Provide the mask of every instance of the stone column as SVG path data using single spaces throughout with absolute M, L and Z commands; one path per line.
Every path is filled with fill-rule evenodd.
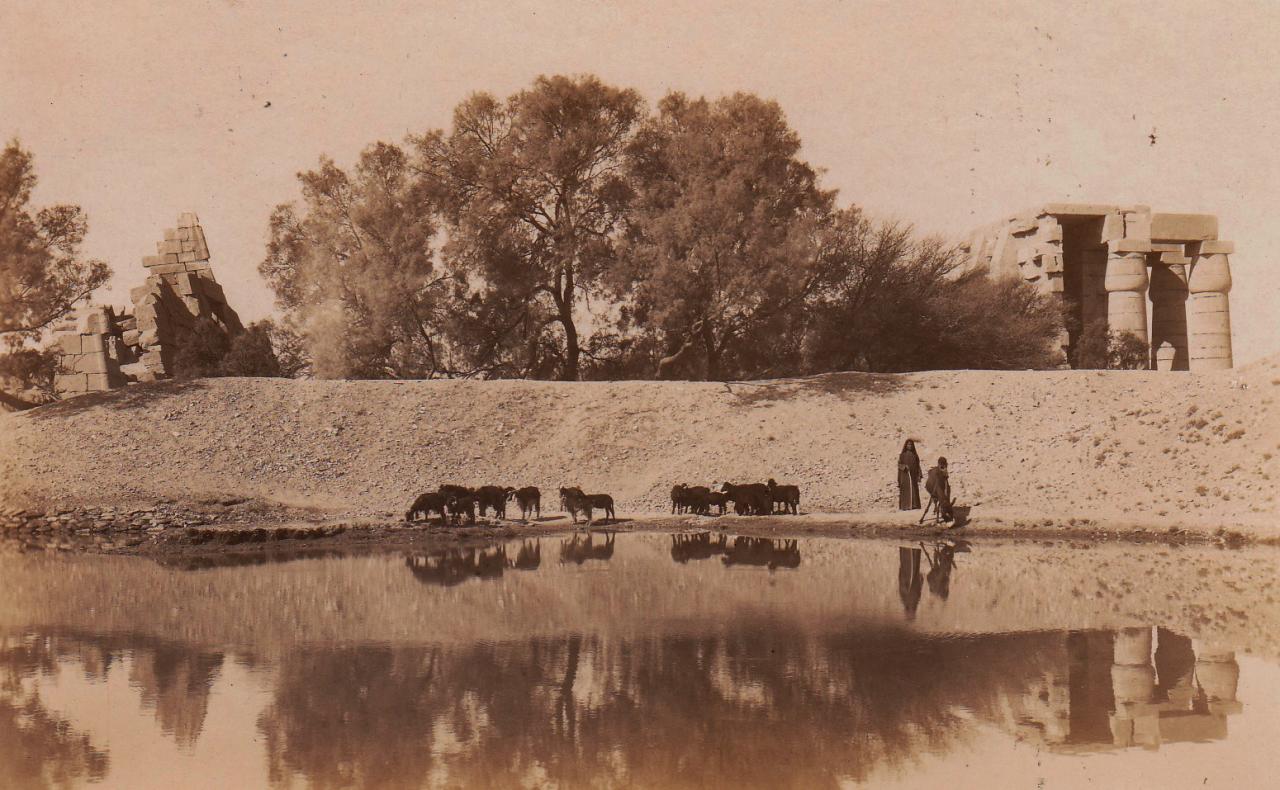
M 1151 329 L 1152 369 L 1164 371 L 1187 371 L 1189 367 L 1186 302 L 1188 298 L 1186 267 L 1180 264 L 1166 265 L 1161 264 L 1152 267 L 1150 274 L 1150 291 L 1152 315 Z
M 1149 282 L 1146 259 L 1150 243 L 1122 241 L 1110 243 L 1104 283 L 1108 296 L 1108 328 L 1114 332 L 1129 332 L 1139 337 L 1144 343 L 1148 342 L 1146 300 Z
M 1192 266 L 1188 282 L 1190 297 L 1187 313 L 1189 340 L 1190 371 L 1229 369 L 1233 364 L 1228 294 L 1232 285 L 1228 257 L 1234 248 L 1230 242 L 1206 241 L 1201 244 Z

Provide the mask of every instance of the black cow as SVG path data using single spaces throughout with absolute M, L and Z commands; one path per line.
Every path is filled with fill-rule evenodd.
M 529 486 L 518 489 L 507 489 L 507 500 L 514 498 L 521 509 L 523 520 L 528 521 L 530 512 L 536 512 L 536 517 L 540 519 L 540 490 L 536 487 Z
M 770 493 L 771 501 L 771 509 L 776 510 L 776 505 L 781 504 L 783 513 L 798 514 L 798 508 L 800 500 L 800 492 L 798 486 L 779 484 L 771 477 L 766 484 Z
M 432 511 L 439 513 L 441 525 L 446 524 L 446 510 L 448 502 L 446 497 L 438 492 L 426 492 L 417 497 L 411 507 L 406 513 L 405 520 L 411 522 L 415 521 L 420 513 L 424 521 L 429 520 Z

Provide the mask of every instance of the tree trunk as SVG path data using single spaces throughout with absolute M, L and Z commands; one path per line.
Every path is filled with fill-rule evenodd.
M 564 381 L 577 381 L 579 377 L 580 346 L 578 333 L 573 316 L 574 294 L 574 279 L 572 269 L 568 269 L 565 275 L 562 293 L 558 300 L 559 320 L 565 330 L 565 354 L 560 379 Z
M 701 329 L 705 356 L 705 381 L 717 381 L 722 379 L 721 356 L 722 348 L 717 346 L 715 335 L 709 321 L 704 323 Z

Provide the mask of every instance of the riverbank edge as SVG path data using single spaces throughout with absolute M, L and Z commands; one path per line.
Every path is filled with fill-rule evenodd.
M 1280 546 L 1280 537 L 1233 525 L 1211 530 L 1158 525 L 1141 521 L 1105 521 L 1087 517 L 1037 518 L 1022 514 L 985 514 L 970 517 L 962 526 L 917 523 L 919 511 L 862 514 L 840 513 L 803 513 L 797 516 L 752 517 L 675 515 L 664 513 L 641 513 L 610 521 L 574 524 L 566 515 L 545 516 L 530 522 L 508 519 L 481 519 L 476 525 L 442 526 L 436 521 L 411 523 L 389 516 L 351 516 L 266 507 L 259 502 L 228 499 L 212 505 L 165 503 L 141 508 L 103 507 L 62 507 L 46 512 L 27 510 L 0 512 L 0 535 L 31 549 L 75 553 L 135 556 L 207 557 L 268 552 L 286 554 L 394 550 L 430 551 L 482 545 L 496 541 L 563 537 L 586 530 L 606 532 L 695 532 L 781 539 L 819 537 L 857 539 L 866 538 L 914 542 L 944 539 L 1156 543 L 1168 545 Z

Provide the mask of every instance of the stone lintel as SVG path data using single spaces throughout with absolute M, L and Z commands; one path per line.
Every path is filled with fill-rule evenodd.
M 1050 203 L 1042 205 L 1038 215 L 1095 216 L 1104 216 L 1129 208 L 1111 204 L 1071 203 Z
M 1202 241 L 1199 247 L 1199 254 L 1203 255 L 1216 254 L 1234 254 L 1234 243 L 1231 241 L 1214 240 Z
M 1151 247 L 1152 251 L 1163 253 L 1168 252 L 1182 254 L 1184 251 L 1184 244 L 1176 242 L 1152 242 Z
M 1170 252 L 1161 252 L 1159 258 L 1160 264 L 1171 265 L 1187 265 L 1193 262 L 1191 258 L 1180 253 Z
M 1162 240 L 1184 240 L 1191 241 L 1216 239 L 1218 234 L 1218 225 L 1217 216 L 1208 214 L 1154 213 L 1151 222 L 1151 238 Z

